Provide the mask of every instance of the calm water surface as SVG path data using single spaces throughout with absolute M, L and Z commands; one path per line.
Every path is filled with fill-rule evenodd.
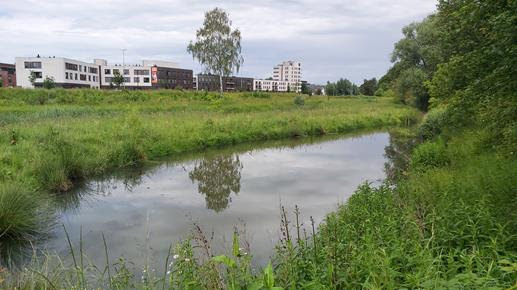
M 234 226 L 239 225 L 244 228 L 254 256 L 255 263 L 262 264 L 266 262 L 279 236 L 280 203 L 292 213 L 296 204 L 301 208 L 301 220 L 309 226 L 309 217 L 313 216 L 317 222 L 351 195 L 358 185 L 366 180 L 377 182 L 384 178 L 384 148 L 389 144 L 389 135 L 385 133 L 371 133 L 357 137 L 344 137 L 337 139 L 308 139 L 277 142 L 252 146 L 248 145 L 238 146 L 220 151 L 212 151 L 199 155 L 193 155 L 182 161 L 168 162 L 142 172 L 133 172 L 123 176 L 90 182 L 86 187 L 63 201 L 60 220 L 66 227 L 75 246 L 79 244 L 79 233 L 82 226 L 84 250 L 87 257 L 98 265 L 104 265 L 104 252 L 101 233 L 105 235 L 112 260 L 122 256 L 133 262 L 136 268 L 150 261 L 158 265 L 162 263 L 170 244 L 177 242 L 191 233 L 194 221 L 200 224 L 208 236 L 213 236 L 212 244 L 215 252 L 229 247 Z M 54 236 L 47 244 L 47 248 L 63 254 L 68 253 L 68 246 L 62 228 L 57 227 Z

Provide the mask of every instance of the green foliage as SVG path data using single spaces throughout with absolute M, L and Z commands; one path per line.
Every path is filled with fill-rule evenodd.
M 426 74 L 422 69 L 416 68 L 410 68 L 401 72 L 398 78 L 394 84 L 394 89 L 396 93 L 396 100 L 408 105 L 410 105 L 420 109 L 421 110 L 426 110 L 428 106 L 429 96 L 428 92 L 424 85 L 424 83 L 428 78 Z
M 259 91 L 256 91 L 252 92 L 248 92 L 241 94 L 241 97 L 246 98 L 252 97 L 254 98 L 271 99 L 272 97 L 272 95 L 266 92 Z
M 46 76 L 43 82 L 43 88 L 47 89 L 51 89 L 55 88 L 55 82 L 53 77 L 50 77 Z
M 186 50 L 204 66 L 207 73 L 212 73 L 221 77 L 220 78 L 228 76 L 235 71 L 238 72 L 243 62 L 243 58 L 241 54 L 241 34 L 238 29 L 232 30 L 231 26 L 231 22 L 227 13 L 219 7 L 205 13 L 205 17 L 203 25 L 196 33 L 196 42 L 191 41 Z M 221 81 L 220 91 L 222 96 L 223 92 L 222 78 Z
M 517 109 L 517 82 L 513 79 L 517 72 L 517 56 L 515 42 L 515 28 L 517 3 L 513 1 L 482 1 L 467 0 L 456 3 L 443 1 L 438 4 L 437 23 L 440 39 L 439 46 L 449 58 L 439 66 L 429 85 L 430 96 L 441 103 L 449 104 L 452 117 L 467 125 L 477 122 L 485 127 L 490 134 L 490 144 L 495 145 L 509 146 L 517 140 L 515 132 Z
M 372 96 L 377 95 L 376 92 L 378 89 L 378 83 L 376 78 L 373 78 L 369 80 L 365 79 L 363 83 L 359 88 L 360 93 L 367 96 Z M 382 92 L 381 94 L 378 95 L 382 95 Z
M 434 142 L 427 142 L 422 144 L 415 149 L 412 155 L 410 165 L 413 170 L 419 171 L 423 171 L 437 167 L 442 167 L 447 165 L 450 163 L 450 159 L 446 151 L 445 145 L 443 141 L 436 141 Z
M 14 264 L 21 259 L 32 256 L 32 251 L 26 252 L 27 247 L 31 242 L 35 245 L 46 236 L 52 224 L 53 214 L 48 211 L 48 201 L 41 195 L 34 192 L 30 192 L 11 182 L 6 183 L 2 182 L 0 185 L 0 254 L 2 258 L 0 261 L 0 266 L 13 263 Z M 2 280 L 0 271 L 0 282 Z M 27 256 L 20 256 L 21 253 Z
M 448 121 L 448 111 L 444 108 L 436 108 L 429 111 L 425 116 L 422 122 L 418 128 L 418 132 L 419 136 L 426 140 L 432 139 L 437 136 L 441 134 L 445 127 L 452 127 Z
M 118 70 L 113 72 L 113 75 L 111 83 L 115 85 L 117 88 L 118 90 L 124 84 L 125 80 L 124 81 L 124 76 L 120 74 L 120 73 Z
M 303 96 L 302 96 L 299 95 L 294 98 L 293 103 L 298 106 L 303 106 L 305 104 L 305 100 Z
M 354 84 L 350 81 L 347 79 L 341 79 L 334 83 L 328 82 L 327 81 L 327 85 L 325 87 L 326 94 L 329 96 L 336 96 L 355 95 L 359 95 L 359 90 L 358 86 Z

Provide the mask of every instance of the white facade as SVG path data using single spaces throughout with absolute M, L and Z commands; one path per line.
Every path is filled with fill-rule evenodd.
M 280 81 L 285 81 L 290 83 L 294 85 L 294 91 L 299 92 L 301 89 L 301 76 L 302 72 L 301 67 L 301 63 L 294 61 L 285 61 L 278 65 L 273 68 L 273 80 Z
M 36 75 L 35 85 L 40 86 L 46 77 L 52 78 L 57 85 L 65 87 L 82 87 L 99 88 L 99 68 L 96 64 L 84 62 L 66 58 L 57 57 L 15 57 L 16 67 L 16 73 L 17 85 L 24 88 L 32 88 L 33 86 L 29 79 L 32 72 Z
M 282 92 L 292 91 L 293 93 L 295 90 L 296 85 L 292 83 L 285 81 L 278 80 L 256 79 L 255 79 L 253 83 L 253 90 L 256 91 Z
M 113 77 L 116 71 L 124 77 L 124 81 L 123 86 L 128 87 L 152 87 L 152 66 L 171 68 L 179 68 L 178 64 L 174 62 L 154 60 L 143 60 L 141 65 L 137 64 L 115 64 L 109 65 L 107 61 L 102 59 L 96 59 L 95 63 L 99 65 L 101 69 L 100 73 L 101 75 L 101 87 L 110 86 Z

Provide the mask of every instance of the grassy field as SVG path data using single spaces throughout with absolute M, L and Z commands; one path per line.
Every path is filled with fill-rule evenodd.
M 19 245 L 18 241 L 33 242 L 46 231 L 45 223 L 53 218 L 52 204 L 55 193 L 65 193 L 89 177 L 96 176 L 122 168 L 134 167 L 191 152 L 238 143 L 296 137 L 346 133 L 358 130 L 404 125 L 416 122 L 420 115 L 415 110 L 405 106 L 395 104 L 389 99 L 365 97 L 344 98 L 310 97 L 296 98 L 294 94 L 241 93 L 228 94 L 223 99 L 212 93 L 181 91 L 128 91 L 0 89 L 0 254 L 3 258 L 11 256 L 12 245 Z

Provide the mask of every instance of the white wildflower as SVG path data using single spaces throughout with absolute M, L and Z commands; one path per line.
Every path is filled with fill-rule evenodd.
M 178 253 L 177 255 L 176 253 L 173 257 L 173 259 L 178 259 L 179 257 Z
M 191 260 L 189 258 L 185 258 L 185 262 L 189 262 Z

